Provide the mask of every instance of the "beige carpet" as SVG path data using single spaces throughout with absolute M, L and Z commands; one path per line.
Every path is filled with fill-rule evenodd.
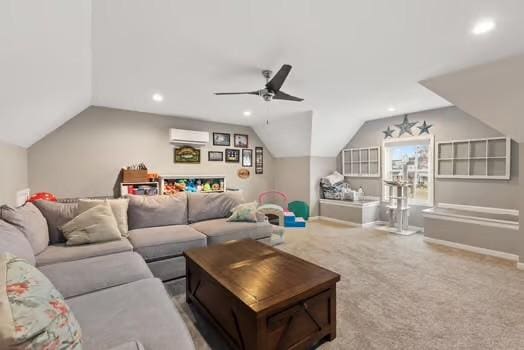
M 524 272 L 515 269 L 514 264 L 501 260 L 425 243 L 422 235 L 398 236 L 370 229 L 351 228 L 324 222 L 311 222 L 307 230 L 295 230 L 286 232 L 286 243 L 278 247 L 286 251 L 340 273 L 343 278 L 337 287 L 337 337 L 333 342 L 321 344 L 320 349 L 524 349 Z M 184 303 L 183 283 L 177 283 L 167 286 L 176 304 L 181 311 L 195 340 L 197 349 L 227 349 L 220 337 L 209 324 Z

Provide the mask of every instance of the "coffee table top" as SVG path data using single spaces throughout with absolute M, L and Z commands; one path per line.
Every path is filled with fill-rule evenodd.
M 221 285 L 228 290 L 254 311 L 259 312 L 279 305 L 314 289 L 326 288 L 340 280 L 340 275 L 324 268 L 254 240 L 243 240 L 208 247 L 190 250 L 183 254 L 201 268 Z

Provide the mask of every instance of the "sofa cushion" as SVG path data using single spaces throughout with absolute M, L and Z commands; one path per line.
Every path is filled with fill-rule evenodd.
M 118 225 L 110 205 L 107 201 L 81 213 L 76 217 L 64 225 L 61 228 L 67 240 L 66 245 L 70 246 L 77 245 L 97 243 L 117 240 L 121 239 L 121 234 L 118 228 Z
M 138 340 L 147 350 L 156 350 L 175 349 L 179 350 L 194 349 L 193 341 L 184 322 L 168 296 L 162 283 L 157 279 L 146 279 L 69 299 L 68 303 L 75 314 L 82 328 L 83 334 L 83 350 L 94 350 L 109 349 L 129 341 Z
M 175 225 L 182 225 L 187 224 L 187 198 L 186 194 L 181 192 L 175 195 L 143 196 L 130 196 L 128 212 L 128 221 L 130 230 L 152 227 Z
M 243 202 L 242 192 L 238 191 L 228 191 L 230 192 L 218 193 L 188 193 L 188 221 L 191 223 L 212 219 L 223 218 L 227 217 L 231 214 L 231 210 Z
M 30 264 L 35 265 L 35 258 L 33 250 L 29 242 L 22 232 L 20 231 L 14 226 L 0 219 L 0 254 L 5 253 L 10 253 L 16 256 L 24 259 L 30 263 Z
M 0 208 L 0 217 L 18 228 L 26 237 L 29 241 L 35 254 L 42 252 L 49 245 L 49 234 L 46 220 L 38 208 L 31 203 L 28 202 L 23 206 L 16 209 L 5 205 Z
M 106 200 L 110 205 L 112 211 L 117 222 L 119 231 L 123 237 L 127 237 L 128 227 L 128 222 L 127 213 L 128 209 L 129 199 L 125 198 L 118 199 L 108 199 L 104 200 L 98 199 L 80 199 L 78 202 L 78 210 L 80 214 L 98 205 L 103 204 Z
M 66 241 L 60 228 L 75 217 L 76 217 L 78 210 L 78 203 L 59 203 L 41 200 L 34 203 L 37 208 L 41 211 L 47 222 L 49 233 L 50 243 L 53 244 L 62 243 Z
M 205 234 L 207 238 L 208 245 L 218 244 L 233 240 L 238 240 L 251 238 L 252 239 L 259 239 L 271 236 L 272 228 L 271 224 L 264 222 L 228 222 L 227 219 L 217 219 L 213 220 L 208 220 L 189 225 L 194 229 Z
M 39 270 L 45 274 L 66 299 L 100 290 L 144 279 L 153 277 L 152 273 L 145 262 L 139 254 L 132 252 L 125 252 L 73 261 L 41 266 Z
M 129 239 L 135 250 L 143 256 L 146 261 L 168 258 L 180 255 L 186 250 L 191 248 L 206 247 L 206 236 L 186 225 L 176 225 L 174 226 L 152 227 L 151 228 L 139 229 L 129 231 Z
M 81 331 L 78 323 L 62 296 L 45 276 L 37 269 L 24 260 L 8 254 L 0 255 L 0 349 L 81 349 Z
M 94 257 L 129 251 L 133 251 L 133 247 L 127 239 L 123 238 L 121 240 L 78 246 L 67 246 L 64 244 L 51 245 L 36 257 L 37 266 L 41 266 L 56 263 L 68 261 L 72 261 Z

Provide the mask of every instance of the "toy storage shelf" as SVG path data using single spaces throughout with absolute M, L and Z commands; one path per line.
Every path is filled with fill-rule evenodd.
M 343 175 L 349 177 L 380 177 L 380 147 L 368 147 L 366 148 L 358 148 L 344 149 L 342 152 L 342 157 Z
M 159 182 L 133 182 L 129 183 L 120 183 L 120 193 L 121 197 L 125 197 L 131 194 L 136 195 L 151 196 L 159 194 Z
M 490 138 L 467 140 L 457 140 L 441 142 L 437 142 L 437 178 L 485 179 L 502 180 L 510 180 L 511 156 L 511 139 L 504 137 L 498 137 L 496 138 Z
M 226 179 L 224 175 L 160 175 L 160 188 L 162 194 L 172 194 L 178 192 L 184 191 L 181 186 L 176 186 L 174 185 L 183 183 L 188 184 L 190 183 L 196 186 L 199 182 L 201 186 L 200 191 L 195 188 L 188 191 L 193 192 L 218 193 L 226 191 Z M 205 190 L 203 186 L 207 183 L 209 183 L 211 187 L 214 185 L 215 189 Z

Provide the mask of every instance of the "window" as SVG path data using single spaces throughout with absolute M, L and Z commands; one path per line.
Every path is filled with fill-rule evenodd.
M 433 206 L 433 140 L 432 136 L 421 136 L 417 137 L 413 137 L 389 140 L 384 141 L 384 163 L 383 180 L 407 180 L 410 185 L 408 192 L 408 202 L 411 204 Z M 388 200 L 389 192 L 384 185 L 383 194 L 384 200 Z

